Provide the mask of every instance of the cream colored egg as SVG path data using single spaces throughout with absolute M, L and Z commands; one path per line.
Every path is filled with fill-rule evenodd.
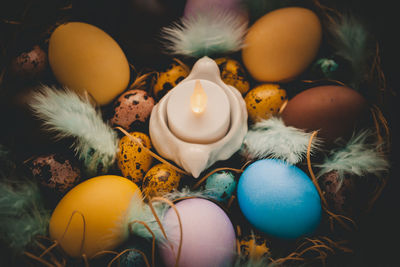
M 319 49 L 322 37 L 322 29 L 320 21 L 317 15 L 311 10 L 299 7 L 288 7 L 279 9 L 266 14 L 254 23 L 249 30 L 245 39 L 245 45 L 242 51 L 243 62 L 250 75 L 256 80 L 264 82 L 286 82 L 295 78 L 306 70 L 306 69 L 316 56 Z
M 123 51 L 113 38 L 102 30 L 92 25 L 79 22 L 72 22 L 58 26 L 52 34 L 49 43 L 49 62 L 54 75 L 61 84 L 80 93 L 86 91 L 90 93 L 99 105 L 104 105 L 109 103 L 123 91 L 128 86 L 130 75 L 129 64 Z

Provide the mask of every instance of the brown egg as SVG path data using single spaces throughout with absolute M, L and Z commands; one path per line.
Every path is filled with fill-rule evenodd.
M 291 126 L 309 131 L 319 130 L 318 136 L 328 143 L 332 143 L 336 139 L 340 137 L 346 138 L 352 133 L 357 123 L 366 113 L 368 105 L 364 97 L 354 90 L 343 86 L 338 86 L 330 85 L 328 86 L 320 86 L 305 90 L 289 100 L 289 101 L 282 113 L 283 120 L 287 126 Z
M 257 122 L 264 119 L 267 119 L 274 115 L 279 113 L 283 105 L 287 99 L 286 91 L 277 84 L 263 84 L 254 88 L 248 92 L 245 98 L 246 105 L 249 117 L 252 122 Z
M 128 90 L 117 99 L 114 104 L 114 115 L 110 122 L 114 126 L 120 126 L 125 129 L 129 131 L 133 130 L 138 127 L 140 128 L 148 119 L 154 106 L 154 99 L 144 90 L 137 89 L 135 90 Z
M 268 13 L 255 22 L 248 31 L 245 40 L 245 44 L 242 53 L 243 62 L 250 75 L 256 80 L 264 82 L 285 82 L 294 79 L 306 69 L 316 56 L 319 49 L 322 37 L 322 29 L 320 21 L 317 15 L 309 9 L 298 7 L 286 7 Z
M 171 168 L 167 164 L 161 163 L 152 167 L 146 174 L 143 181 L 142 191 L 146 196 L 151 197 L 161 196 L 167 193 L 171 192 L 179 186 L 179 182 L 183 175 Z
M 81 178 L 81 174 L 80 169 L 76 166 L 76 162 L 61 155 L 57 154 L 49 154 L 51 155 L 46 155 L 35 158 L 28 163 L 28 166 L 34 178 L 39 181 L 42 186 L 49 188 L 57 192 L 62 193 L 66 193 L 70 189 L 76 185 L 77 185 Z
M 11 67 L 11 72 L 15 75 L 19 77 L 29 79 L 34 78 L 42 74 L 45 69 L 47 65 L 47 54 L 36 44 L 31 51 L 21 53 L 18 57 L 17 57 L 12 60 Z

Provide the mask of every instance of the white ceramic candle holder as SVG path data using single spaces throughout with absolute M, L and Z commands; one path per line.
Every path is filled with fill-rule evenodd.
M 173 161 L 196 178 L 199 176 L 202 171 L 209 167 L 217 161 L 229 159 L 241 146 L 248 129 L 247 124 L 247 111 L 245 103 L 239 91 L 233 87 L 226 84 L 221 80 L 219 69 L 215 61 L 206 56 L 197 61 L 188 77 L 181 82 L 182 83 L 193 80 L 202 79 L 210 81 L 216 84 L 224 90 L 230 102 L 230 124 L 229 129 L 226 135 L 213 143 L 205 144 L 190 143 L 177 138 L 171 131 L 168 126 L 166 109 L 169 98 L 173 89 L 162 98 L 157 105 L 153 108 L 150 120 L 150 136 L 153 144 L 157 152 L 165 158 Z

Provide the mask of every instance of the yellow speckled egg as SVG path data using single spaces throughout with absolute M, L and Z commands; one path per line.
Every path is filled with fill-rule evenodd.
M 57 27 L 51 35 L 49 43 L 48 55 L 51 68 L 58 81 L 65 86 L 80 93 L 86 90 L 91 94 L 98 104 L 103 105 L 110 103 L 116 97 L 128 86 L 130 75 L 129 64 L 123 51 L 113 38 L 102 30 L 92 25 L 79 22 L 71 22 Z
M 153 94 L 158 100 L 162 98 L 168 91 L 175 87 L 175 86 L 189 75 L 188 69 L 184 66 L 174 62 L 174 63 L 170 64 L 167 70 L 159 73 L 157 80 L 153 88 Z
M 128 208 L 132 208 L 132 205 L 142 205 L 142 196 L 140 190 L 136 184 L 125 178 L 111 175 L 92 178 L 78 185 L 71 190 L 63 197 L 54 210 L 51 217 L 49 225 L 49 232 L 51 238 L 58 241 L 62 249 L 71 257 L 80 257 L 84 254 L 89 258 L 98 252 L 105 250 L 113 250 L 128 238 L 127 214 Z
M 161 196 L 167 193 L 171 192 L 178 187 L 180 180 L 183 175 L 171 168 L 167 164 L 161 163 L 152 167 L 146 174 L 144 178 L 142 188 L 144 195 L 150 197 Z
M 248 31 L 245 40 L 245 44 L 242 53 L 243 62 L 247 70 L 254 79 L 264 82 L 286 82 L 295 78 L 305 70 L 316 56 L 319 49 L 322 37 L 322 27 L 318 16 L 311 10 L 299 7 L 286 7 L 268 13 L 255 22 Z
M 263 257 L 268 257 L 270 253 L 270 249 L 268 248 L 266 239 L 263 238 L 259 236 L 248 235 L 240 239 L 240 250 L 241 254 L 246 260 L 253 259 L 259 259 Z
M 246 105 L 249 117 L 252 122 L 257 122 L 263 119 L 267 119 L 274 115 L 279 113 L 282 106 L 285 102 L 287 98 L 286 91 L 277 84 L 263 84 L 256 87 L 249 91 L 245 98 Z
M 144 176 L 151 166 L 153 161 L 153 157 L 139 146 L 140 145 L 130 140 L 128 136 L 126 136 L 120 139 L 119 146 L 119 150 L 117 154 L 117 158 L 118 166 L 122 172 L 123 176 L 131 180 L 136 183 L 141 184 Z M 150 139 L 146 134 L 139 132 L 134 132 L 129 133 L 140 141 L 142 145 L 149 149 L 151 148 L 151 143 Z
M 215 61 L 219 67 L 221 75 L 221 79 L 227 84 L 232 86 L 239 90 L 242 95 L 246 94 L 250 87 L 250 85 L 246 77 L 246 74 L 244 69 L 238 61 L 228 58 L 217 58 L 219 59 L 215 59 Z

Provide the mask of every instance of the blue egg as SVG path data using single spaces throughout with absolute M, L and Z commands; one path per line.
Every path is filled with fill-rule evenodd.
M 207 194 L 212 198 L 216 199 L 217 201 L 224 202 L 228 201 L 230 199 L 236 188 L 236 183 L 234 175 L 230 172 L 222 172 L 218 173 L 218 172 L 210 176 L 206 181 L 205 187 L 206 191 Z
M 319 225 L 321 217 L 321 208 L 320 197 L 317 190 L 309 177 L 301 170 L 295 166 L 289 164 L 279 160 L 269 159 L 264 159 L 255 162 L 246 168 L 239 180 L 237 192 L 238 200 L 240 208 L 247 220 L 256 228 L 269 235 L 284 239 L 293 239 L 307 234 L 311 234 Z

